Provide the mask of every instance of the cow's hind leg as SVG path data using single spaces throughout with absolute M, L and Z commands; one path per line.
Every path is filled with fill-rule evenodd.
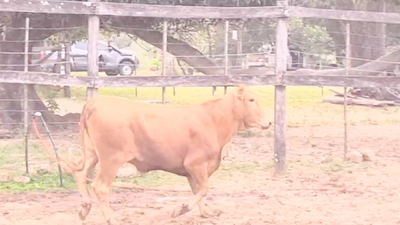
M 184 204 L 181 206 L 175 209 L 172 214 L 172 217 L 176 217 L 186 213 L 192 210 L 195 205 L 199 203 L 206 195 L 209 189 L 207 166 L 206 162 L 201 164 L 193 164 L 185 165 L 185 167 L 187 171 L 197 185 L 197 193 L 192 197 L 188 203 L 189 204 Z
M 105 162 L 100 160 L 98 173 L 92 185 L 94 191 L 99 202 L 100 208 L 103 214 L 105 219 L 109 225 L 117 225 L 119 224 L 114 218 L 112 209 L 110 208 L 109 201 L 109 189 L 117 174 L 119 169 L 119 167 L 123 165 L 124 161 L 114 158 L 113 159 L 107 158 Z
M 90 211 L 91 207 L 91 203 L 89 191 L 87 187 L 87 181 L 86 179 L 88 174 L 92 171 L 93 171 L 95 166 L 98 161 L 98 159 L 94 151 L 88 151 L 87 154 L 85 165 L 82 171 L 73 171 L 73 175 L 75 179 L 79 193 L 80 193 L 82 200 L 81 207 L 79 211 L 79 216 L 83 223 Z

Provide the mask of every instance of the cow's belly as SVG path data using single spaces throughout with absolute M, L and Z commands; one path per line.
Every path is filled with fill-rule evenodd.
M 143 173 L 155 170 L 161 170 L 177 174 L 177 175 L 186 176 L 186 171 L 183 165 L 183 163 L 186 153 L 187 145 L 186 143 L 168 142 L 158 142 L 154 143 L 149 140 L 144 144 L 140 145 L 136 144 L 136 149 L 137 153 L 136 157 L 129 162 L 136 166 L 137 170 Z
M 187 155 L 194 154 L 206 162 L 210 160 L 214 161 L 217 154 L 213 157 L 214 153 L 210 148 L 218 147 L 215 130 L 208 126 L 212 122 L 202 123 L 194 117 L 184 118 L 165 118 L 157 116 L 151 117 L 142 116 L 138 118 L 138 122 L 133 125 L 132 133 L 134 141 L 134 146 L 135 156 L 130 162 L 135 165 L 140 172 L 146 172 L 154 170 L 162 170 L 186 177 L 187 173 L 184 164 Z M 213 164 L 211 170 L 219 166 Z
M 133 164 L 139 172 L 144 173 L 151 171 L 160 170 L 176 174 L 177 175 L 183 176 L 187 176 L 187 173 L 184 167 L 175 165 L 176 166 L 168 166 L 168 164 L 153 164 L 152 162 L 142 161 L 140 161 L 135 159 L 128 162 L 132 164 Z

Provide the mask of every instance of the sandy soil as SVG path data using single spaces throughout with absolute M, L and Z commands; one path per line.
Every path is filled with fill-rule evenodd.
M 282 177 L 272 176 L 273 168 L 258 169 L 245 176 L 235 176 L 223 182 L 215 182 L 207 197 L 206 203 L 214 210 L 214 216 L 210 218 L 200 218 L 197 207 L 191 212 L 175 219 L 170 218 L 171 210 L 186 201 L 190 195 L 189 186 L 178 185 L 167 190 L 149 190 L 113 191 L 111 195 L 111 207 L 115 210 L 116 216 L 122 224 L 136 225 L 157 224 L 174 224 L 207 225 L 211 224 L 236 225 L 256 225 L 260 224 L 292 225 L 321 224 L 334 225 L 338 224 L 345 225 L 369 224 L 378 225 L 400 224 L 400 165 L 398 141 L 399 125 L 366 125 L 362 126 L 350 126 L 349 150 L 362 152 L 367 150 L 375 155 L 372 161 L 359 163 L 343 163 L 341 159 L 343 152 L 343 128 L 339 126 L 327 126 L 288 128 L 288 174 Z M 56 192 L 17 194 L 0 193 L 0 224 L 30 225 L 36 223 L 43 225 L 63 225 L 80 223 L 77 212 L 81 200 L 77 190 L 69 192 Z M 273 137 L 268 132 L 250 137 L 236 137 L 229 159 L 223 163 L 246 161 L 261 164 L 272 164 Z M 97 204 L 95 202 L 87 219 L 87 225 L 106 224 Z

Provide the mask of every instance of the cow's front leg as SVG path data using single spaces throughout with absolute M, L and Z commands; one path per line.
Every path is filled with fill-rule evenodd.
M 205 205 L 203 197 L 202 200 L 201 198 L 197 204 L 200 212 L 201 217 L 202 217 L 206 218 L 211 216 L 211 214 L 208 208 Z M 189 176 L 188 178 L 187 178 L 190 185 L 191 189 L 194 195 L 195 194 L 198 192 L 198 188 L 197 184 L 193 178 Z
M 206 195 L 209 189 L 208 176 L 207 167 L 206 163 L 202 163 L 204 164 L 196 165 L 190 165 L 186 166 L 186 169 L 191 176 L 194 181 L 197 185 L 197 193 L 191 198 L 187 204 L 184 204 L 175 209 L 172 214 L 172 217 L 176 217 L 184 214 L 192 210 L 196 204 L 201 203 L 204 207 L 204 204 L 202 200 Z

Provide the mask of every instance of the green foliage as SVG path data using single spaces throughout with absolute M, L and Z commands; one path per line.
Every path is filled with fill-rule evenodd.
M 316 25 L 310 25 L 304 24 L 303 20 L 298 18 L 291 18 L 289 26 L 291 47 L 298 50 L 309 53 L 320 54 L 329 54 L 333 52 L 334 48 L 334 44 L 332 39 L 327 32 L 326 28 Z
M 36 89 L 39 96 L 40 97 L 46 99 L 45 102 L 46 102 L 46 106 L 49 110 L 49 111 L 53 112 L 53 113 L 58 111 L 59 109 L 59 107 L 56 101 L 54 100 L 60 96 L 60 91 L 59 87 L 53 86 L 38 86 Z
M 49 99 L 47 100 L 46 101 L 46 106 L 49 110 L 50 111 L 54 113 L 58 111 L 59 110 L 60 110 L 58 103 L 53 99 Z
M 160 70 L 162 67 L 162 61 L 161 63 L 159 59 L 152 59 L 150 63 L 151 67 L 155 70 Z
M 108 41 L 109 41 L 118 48 L 122 49 L 130 46 L 135 38 L 134 36 L 131 36 L 123 32 L 112 30 L 110 30 L 102 29 L 102 36 L 108 39 Z
M 73 27 L 75 28 L 70 28 L 66 30 L 51 36 L 46 39 L 46 43 L 51 46 L 59 45 L 61 43 L 66 42 L 77 41 L 85 39 L 87 39 L 87 29 L 84 27 Z

